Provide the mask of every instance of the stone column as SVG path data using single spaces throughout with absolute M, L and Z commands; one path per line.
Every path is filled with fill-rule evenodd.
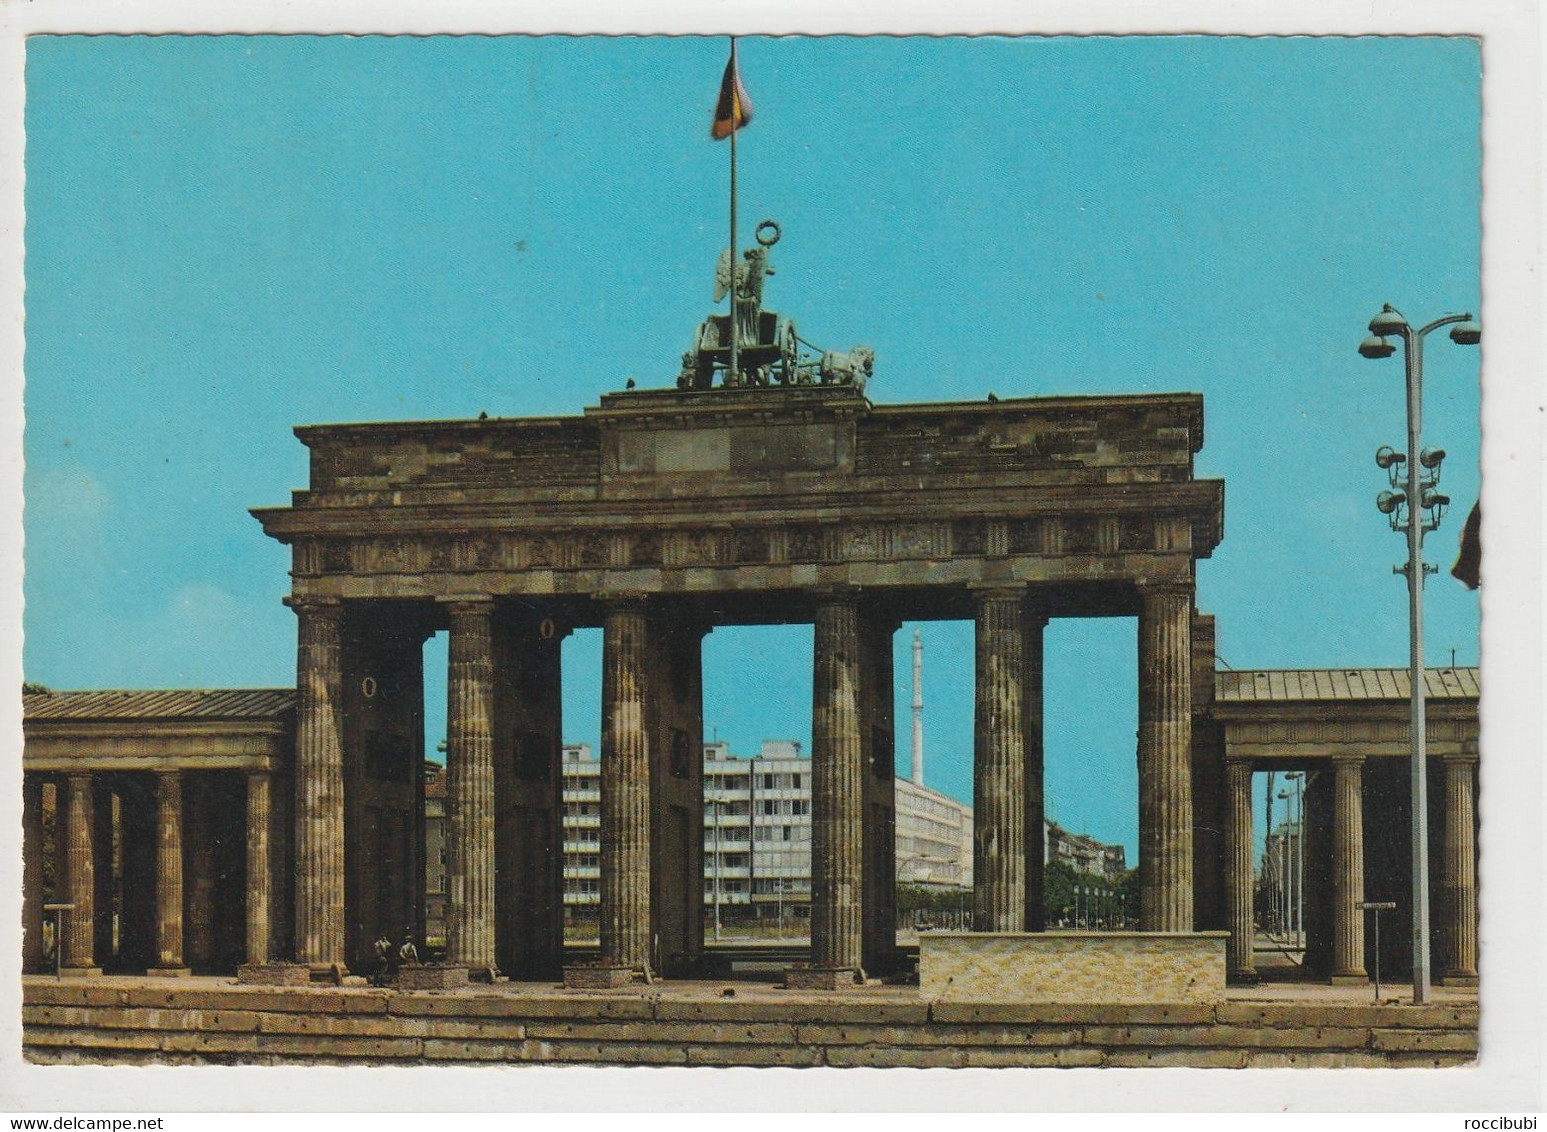
M 1364 900 L 1364 872 L 1362 798 L 1362 757 L 1334 757 L 1333 862 L 1333 966 L 1331 977 L 1332 983 L 1361 983 L 1366 981 L 1364 931 L 1365 911 L 1356 906 Z
M 836 971 L 858 970 L 862 964 L 863 930 L 863 827 L 864 749 L 860 729 L 860 652 L 858 607 L 852 595 L 842 594 L 821 597 L 815 612 L 814 635 L 812 769 L 811 955 L 813 966 Z
M 977 593 L 974 740 L 974 930 L 992 932 L 1025 931 L 1026 903 L 1025 869 L 1027 852 L 1024 705 L 1026 689 L 1024 675 L 1023 590 L 999 589 Z
M 344 797 L 342 753 L 341 603 L 291 600 L 298 617 L 298 696 L 295 765 L 295 959 L 316 971 L 345 965 L 344 900 Z
M 1478 981 L 1477 960 L 1477 903 L 1474 793 L 1473 778 L 1477 763 L 1474 757 L 1446 757 L 1444 761 L 1446 775 L 1445 814 L 1442 881 L 1445 898 L 1444 962 L 1440 980 L 1442 985 L 1476 986 Z
M 246 775 L 247 831 L 246 872 L 246 960 L 249 965 L 267 965 L 270 956 L 272 880 L 270 837 L 271 807 L 270 774 L 265 771 L 251 771 Z
M 650 954 L 650 842 L 650 761 L 647 700 L 649 684 L 649 625 L 643 601 L 611 606 L 604 619 L 603 657 L 600 848 L 600 944 L 602 961 L 637 970 L 648 970 Z
M 1243 759 L 1227 760 L 1226 856 L 1224 873 L 1227 919 L 1230 935 L 1227 945 L 1227 974 L 1234 982 L 1254 981 L 1256 974 L 1253 961 L 1253 899 L 1254 895 L 1252 788 L 1252 763 Z
M 1023 637 L 1024 641 L 1023 676 L 1025 689 L 1023 708 L 1024 759 L 1025 931 L 1045 931 L 1044 740 L 1044 636 L 1049 617 L 1043 609 L 1029 604 L 1024 617 Z
M 1190 586 L 1145 588 L 1139 622 L 1139 723 L 1138 748 L 1140 868 L 1144 930 L 1187 933 L 1193 930 L 1191 751 L 1191 641 L 1192 590 Z
M 65 837 L 63 902 L 74 904 L 73 910 L 65 913 L 62 936 L 62 967 L 76 974 L 100 974 L 94 960 L 95 926 L 95 868 L 93 834 L 95 819 L 92 775 L 88 772 L 69 773 L 66 779 L 64 813 Z
M 495 969 L 494 789 L 492 724 L 493 708 L 492 599 L 450 603 L 446 782 L 448 882 L 447 962 L 492 976 Z
M 156 777 L 157 830 L 155 865 L 156 939 L 156 959 L 153 974 L 187 975 L 190 970 L 184 965 L 183 930 L 184 897 L 182 820 L 183 814 L 183 785 L 181 771 L 159 771 Z
M 43 903 L 43 825 L 42 821 L 43 785 L 40 776 L 24 773 L 23 793 L 23 972 L 43 971 L 45 955 L 42 930 L 44 920 Z

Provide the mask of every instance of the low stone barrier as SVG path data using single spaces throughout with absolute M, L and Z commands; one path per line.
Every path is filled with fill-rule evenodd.
M 1175 933 L 1125 932 L 967 933 L 961 932 L 931 932 L 920 934 L 920 982 L 922 998 L 945 1001 L 1142 1004 L 1224 1002 L 1227 932 Z
M 248 985 L 296 986 L 307 986 L 311 981 L 311 974 L 307 965 L 277 962 L 260 964 L 244 964 L 238 967 L 237 980 L 239 984 Z
M 382 988 L 211 986 L 208 981 L 62 980 L 28 977 L 23 980 L 23 1052 L 29 1062 L 51 1064 L 441 1064 L 520 1063 L 618 1065 L 1021 1067 L 1169 1066 L 1208 1067 L 1439 1067 L 1465 1064 L 1477 1058 L 1477 1003 L 1413 1006 L 1254 1002 L 1153 1005 L 1090 1005 L 927 1001 L 901 988 L 855 988 L 841 993 L 743 990 L 735 997 L 673 999 L 654 989 L 608 995 L 517 989 L 510 984 L 406 993 Z

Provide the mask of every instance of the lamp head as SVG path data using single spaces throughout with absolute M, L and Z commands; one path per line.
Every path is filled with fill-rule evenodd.
M 1394 450 L 1390 445 L 1378 447 L 1374 460 L 1381 469 L 1389 469 L 1394 465 L 1404 463 L 1407 455 Z
M 1445 450 L 1441 448 L 1424 448 L 1420 454 L 1420 464 L 1427 469 L 1435 469 L 1442 463 L 1446 456 Z
M 1459 345 L 1477 345 L 1480 341 L 1481 330 L 1480 325 L 1469 317 L 1466 321 L 1455 324 L 1451 329 L 1449 335 L 1452 341 Z
M 1362 341 L 1358 349 L 1361 356 L 1371 359 L 1381 359 L 1389 357 L 1394 353 L 1395 347 L 1383 338 L 1372 335 Z
M 1450 497 L 1431 490 L 1422 492 L 1421 500 L 1423 509 L 1446 508 L 1450 505 Z
M 1409 325 L 1406 319 L 1389 304 L 1385 304 L 1381 312 L 1376 315 L 1370 322 L 1368 327 L 1370 334 L 1382 338 L 1394 335 L 1399 335 L 1406 331 Z
M 1401 505 L 1406 501 L 1406 493 L 1401 491 L 1392 491 L 1388 490 L 1380 493 L 1377 497 L 1376 504 L 1379 511 L 1383 514 L 1390 515 Z

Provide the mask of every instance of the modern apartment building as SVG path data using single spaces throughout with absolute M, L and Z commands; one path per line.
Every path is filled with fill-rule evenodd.
M 973 812 L 970 806 L 907 779 L 898 778 L 895 784 L 896 822 L 896 883 L 970 889 L 972 881 L 973 847 Z
M 718 905 L 725 916 L 776 921 L 804 918 L 809 910 L 811 857 L 811 763 L 794 740 L 765 740 L 756 757 L 737 758 L 723 741 L 706 743 L 703 750 L 704 796 L 704 896 L 706 911 Z M 970 888 L 972 875 L 972 812 L 970 806 L 904 779 L 896 780 L 897 882 Z M 600 763 L 590 744 L 568 744 L 562 749 L 563 869 L 566 912 L 584 915 L 600 903 Z M 426 845 L 429 934 L 437 938 L 444 907 L 444 770 L 427 763 L 426 792 Z
M 1063 861 L 1078 873 L 1116 880 L 1127 871 L 1126 852 L 1124 845 L 1103 843 L 1087 835 L 1072 833 L 1051 820 L 1044 820 L 1044 862 Z
M 811 856 L 811 763 L 794 740 L 765 740 L 752 758 L 736 757 L 725 742 L 709 742 L 703 748 L 704 800 L 704 905 L 729 919 L 780 922 L 805 918 L 809 911 Z M 968 890 L 972 886 L 973 808 L 907 778 L 896 778 L 896 883 Z M 583 918 L 593 913 L 600 900 L 600 761 L 588 743 L 562 747 L 563 868 L 566 914 Z M 426 839 L 428 935 L 441 937 L 445 903 L 444 768 L 426 763 Z M 1124 846 L 1105 844 L 1044 821 L 1045 860 L 1063 860 L 1079 873 L 1116 879 L 1126 870 Z

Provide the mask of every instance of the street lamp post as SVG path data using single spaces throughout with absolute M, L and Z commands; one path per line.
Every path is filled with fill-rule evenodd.
M 1295 837 L 1296 899 L 1296 949 L 1303 952 L 1305 947 L 1304 924 L 1304 906 L 1305 902 L 1304 879 L 1305 841 L 1306 829 L 1304 788 L 1306 784 L 1305 772 L 1301 771 L 1289 775 L 1295 782 L 1296 813 L 1297 817 Z
M 1358 348 L 1363 357 L 1382 360 L 1396 351 L 1387 338 L 1400 337 L 1404 349 L 1408 449 L 1413 458 L 1383 446 L 1376 454 L 1377 465 L 1388 472 L 1392 490 L 1380 493 L 1376 507 L 1388 516 L 1393 530 L 1406 532 L 1408 561 L 1393 572 L 1406 574 L 1409 597 L 1410 754 L 1413 968 L 1413 1003 L 1425 1004 L 1430 998 L 1430 966 L 1425 709 L 1422 630 L 1422 592 L 1425 573 L 1437 571 L 1422 562 L 1423 534 L 1437 528 L 1450 500 L 1436 491 L 1444 450 L 1420 448 L 1423 340 L 1435 329 L 1451 324 L 1450 339 L 1460 345 L 1477 345 L 1482 331 L 1470 313 L 1444 316 L 1417 330 L 1389 303 L 1369 322 L 1369 335 Z M 1405 485 L 1400 481 L 1405 464 Z
M 1286 910 L 1285 934 L 1293 933 L 1293 947 L 1297 950 L 1303 949 L 1303 922 L 1304 900 L 1303 867 L 1304 845 L 1304 800 L 1303 796 L 1304 772 L 1289 772 L 1283 777 L 1294 785 L 1293 793 L 1287 788 L 1280 791 L 1278 797 L 1287 801 L 1284 831 L 1284 871 L 1286 878 L 1285 906 Z

